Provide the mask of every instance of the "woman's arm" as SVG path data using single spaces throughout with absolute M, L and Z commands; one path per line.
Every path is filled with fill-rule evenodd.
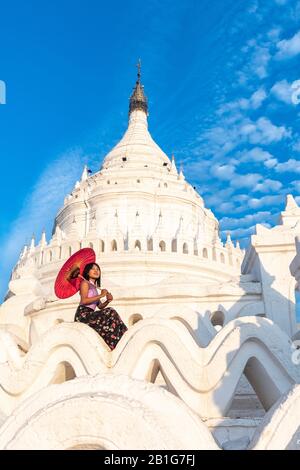
M 106 289 L 102 289 L 100 294 L 96 296 L 90 297 L 88 297 L 89 285 L 87 281 L 83 281 L 80 286 L 80 294 L 81 298 L 80 303 L 84 305 L 87 305 L 96 302 L 98 302 L 100 299 L 101 298 L 106 296 L 107 291 Z
M 100 302 L 99 300 L 98 307 L 100 310 L 104 308 L 108 305 L 110 301 L 106 300 L 104 303 L 100 303 Z

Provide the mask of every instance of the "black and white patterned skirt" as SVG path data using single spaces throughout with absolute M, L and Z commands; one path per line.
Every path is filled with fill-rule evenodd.
M 111 350 L 113 350 L 123 335 L 128 329 L 118 314 L 113 308 L 109 307 L 104 308 L 100 310 L 94 310 L 87 306 L 83 305 L 79 305 L 76 312 L 74 320 L 80 322 L 82 322 L 88 325 L 97 331 L 97 332 L 104 340 Z

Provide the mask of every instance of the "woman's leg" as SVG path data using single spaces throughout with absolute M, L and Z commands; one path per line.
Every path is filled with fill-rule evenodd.
M 96 311 L 86 306 L 79 306 L 76 312 L 74 320 L 75 321 L 81 322 L 86 324 L 95 330 L 101 336 L 111 349 L 114 349 L 118 342 L 126 331 L 128 329 L 118 314 L 113 308 L 109 307 L 105 308 L 100 311 Z
M 116 310 L 110 307 L 107 307 L 97 312 L 97 318 L 95 315 L 95 320 L 96 324 L 91 326 L 97 330 L 111 349 L 114 349 L 121 338 L 128 328 L 124 323 L 116 311 Z
M 85 323 L 85 324 L 89 324 L 91 315 L 92 314 L 94 313 L 93 309 L 83 305 L 79 305 L 77 309 L 75 314 L 74 321 Z

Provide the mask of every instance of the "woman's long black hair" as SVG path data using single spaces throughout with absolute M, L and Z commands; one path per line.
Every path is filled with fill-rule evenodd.
M 85 267 L 82 275 L 85 279 L 89 281 L 89 274 L 88 274 L 90 270 L 93 266 L 97 266 L 100 271 L 100 266 L 96 263 L 88 263 Z M 101 287 L 101 273 L 99 277 L 95 281 L 95 285 L 99 287 Z

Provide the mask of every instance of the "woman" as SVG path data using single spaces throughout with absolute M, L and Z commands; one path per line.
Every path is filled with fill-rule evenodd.
M 81 300 L 76 312 L 74 320 L 76 321 L 85 323 L 97 331 L 104 340 L 111 350 L 113 350 L 122 336 L 127 330 L 127 328 L 116 311 L 112 308 L 106 306 L 113 300 L 113 296 L 105 289 L 102 289 L 99 295 L 96 286 L 100 287 L 100 281 L 101 271 L 99 265 L 95 263 L 90 263 L 85 266 L 82 277 L 82 281 L 80 285 L 80 294 Z M 72 278 L 77 277 L 79 273 L 78 269 L 73 273 Z M 100 299 L 106 296 L 107 300 L 102 304 Z M 96 310 L 97 305 L 100 310 L 100 312 Z

